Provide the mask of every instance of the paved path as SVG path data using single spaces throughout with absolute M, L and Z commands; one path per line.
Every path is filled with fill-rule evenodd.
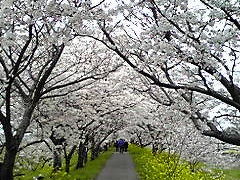
M 127 154 L 126 152 L 122 154 L 118 153 L 114 153 L 110 159 L 107 162 L 105 166 L 99 175 L 96 179 L 97 180 L 138 180 L 132 160 L 128 153 Z

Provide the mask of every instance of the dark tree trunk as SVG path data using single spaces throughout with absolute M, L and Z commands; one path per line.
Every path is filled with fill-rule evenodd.
M 4 156 L 4 160 L 0 171 L 1 172 L 0 176 L 0 180 L 12 180 L 13 178 L 13 172 L 15 161 L 20 144 L 23 138 L 24 134 L 30 123 L 30 121 L 33 111 L 35 107 L 35 104 L 32 104 L 28 106 L 30 107 L 26 107 L 23 117 L 22 122 L 20 123 L 15 136 L 13 136 L 10 122 L 9 118 L 4 119 L 2 122 L 4 126 L 3 126 L 6 142 L 6 148 Z
M 65 161 L 66 165 L 65 168 L 65 172 L 69 173 L 70 169 L 70 165 L 71 159 L 70 158 L 66 158 Z
M 91 160 L 95 160 L 99 155 L 99 152 L 100 148 L 98 147 L 93 147 L 92 150 L 91 156 Z
M 158 150 L 158 146 L 157 145 L 153 143 L 152 146 L 152 154 L 155 155 L 156 155 Z
M 54 150 L 53 155 L 53 164 L 54 172 L 58 171 L 62 166 L 62 163 L 60 150 Z
M 87 151 L 86 153 L 86 148 L 82 142 L 79 144 L 78 151 L 78 159 L 76 167 L 76 169 L 83 168 L 85 163 L 85 158 L 88 158 L 86 157 Z
M 0 168 L 1 168 L 0 171 L 1 172 L 0 175 L 0 180 L 13 180 L 13 173 L 14 165 L 17 153 L 17 148 L 10 147 L 6 147 L 6 151 L 5 153 L 4 160 Z
M 85 148 L 84 153 L 84 164 L 86 164 L 88 160 L 88 150 L 89 149 Z
M 92 148 L 91 159 L 92 160 L 96 159 L 99 155 L 100 151 L 101 150 L 100 145 L 96 145 L 98 146 Z
M 66 146 L 64 146 L 64 150 L 65 164 L 66 164 L 65 168 L 65 172 L 69 173 L 70 167 L 70 163 L 73 155 L 77 147 L 78 146 L 74 145 L 68 155 L 67 153 Z

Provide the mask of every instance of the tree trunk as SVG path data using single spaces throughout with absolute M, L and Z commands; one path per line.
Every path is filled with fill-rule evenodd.
M 59 149 L 55 149 L 53 153 L 53 166 L 54 170 L 53 171 L 55 172 L 59 170 L 62 166 L 61 154 Z
M 157 154 L 158 148 L 156 144 L 154 142 L 152 145 L 152 154 L 155 155 Z
M 99 152 L 100 148 L 98 145 L 97 147 L 93 147 L 92 149 L 91 156 L 91 160 L 95 160 L 99 155 Z
M 24 134 L 30 123 L 31 118 L 33 111 L 35 107 L 35 104 L 32 104 L 28 106 L 30 107 L 26 107 L 23 117 L 22 122 L 20 123 L 15 136 L 13 136 L 11 127 L 10 120 L 4 119 L 4 133 L 6 141 L 6 148 L 5 152 L 4 159 L 0 172 L 1 172 L 0 176 L 0 180 L 12 180 L 13 178 L 13 172 L 15 161 L 17 155 L 18 149 L 22 141 Z
M 94 160 L 95 158 L 95 153 L 96 155 L 95 151 L 96 151 L 94 147 L 91 149 L 91 160 Z
M 69 173 L 70 169 L 70 165 L 71 159 L 69 158 L 68 157 L 65 161 L 66 165 L 65 168 L 65 172 Z
M 86 164 L 88 160 L 88 149 L 85 147 L 83 154 L 84 152 L 84 164 Z
M 69 173 L 70 167 L 70 163 L 74 153 L 77 147 L 78 146 L 74 145 L 68 155 L 67 152 L 66 146 L 64 146 L 64 150 L 65 164 L 66 164 L 65 168 L 65 172 Z
M 0 180 L 13 180 L 13 173 L 14 165 L 17 153 L 17 148 L 9 147 L 11 148 L 7 147 L 9 148 L 6 147 L 6 150 L 3 163 L 0 170 L 1 174 L 0 172 Z
M 86 149 L 83 143 L 82 142 L 79 144 L 78 151 L 78 159 L 76 167 L 76 169 L 79 169 L 84 167 L 84 161 L 86 157 L 85 158 L 86 150 Z

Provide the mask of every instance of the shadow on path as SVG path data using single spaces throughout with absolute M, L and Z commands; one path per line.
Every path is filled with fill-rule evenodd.
M 107 162 L 105 166 L 99 175 L 96 179 L 97 180 L 138 180 L 136 172 L 131 158 L 129 154 L 125 152 L 125 153 L 122 154 L 118 153 L 114 153 L 110 159 Z

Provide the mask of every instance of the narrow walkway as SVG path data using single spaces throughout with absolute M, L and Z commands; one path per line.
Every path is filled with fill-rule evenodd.
M 96 179 L 97 180 L 138 180 L 136 172 L 131 158 L 129 154 L 125 152 L 125 153 L 122 154 L 118 153 L 114 153 L 110 159 L 107 162 L 105 166 L 99 175 Z

